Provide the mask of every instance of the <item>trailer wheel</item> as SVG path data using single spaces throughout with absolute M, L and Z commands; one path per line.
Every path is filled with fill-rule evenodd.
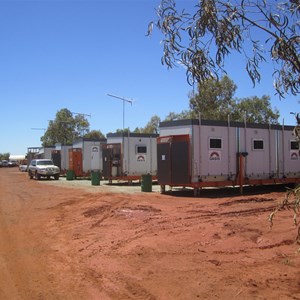
M 194 193 L 194 197 L 199 197 L 200 195 L 200 189 L 198 188 L 194 188 L 193 193 Z
M 37 171 L 36 170 L 35 177 L 38 181 L 39 180 L 41 179 L 40 173 L 39 175 Z

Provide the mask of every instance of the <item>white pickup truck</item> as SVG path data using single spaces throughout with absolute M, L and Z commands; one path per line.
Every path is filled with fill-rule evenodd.
M 30 180 L 34 177 L 38 180 L 42 177 L 47 177 L 45 178 L 50 179 L 52 175 L 56 181 L 59 179 L 60 171 L 59 167 L 58 167 L 54 165 L 52 160 L 48 159 L 33 159 L 30 163 L 28 167 L 28 173 Z

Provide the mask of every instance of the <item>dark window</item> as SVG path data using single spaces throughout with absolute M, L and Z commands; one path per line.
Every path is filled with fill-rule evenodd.
M 222 139 L 218 138 L 210 138 L 210 149 L 221 149 L 222 147 Z
M 256 150 L 262 150 L 264 149 L 264 145 L 263 140 L 253 140 L 253 149 Z
M 299 150 L 299 143 L 296 141 L 291 141 L 290 145 L 290 149 L 293 150 Z
M 143 154 L 147 153 L 147 147 L 145 146 L 137 146 L 136 149 L 136 153 L 139 154 Z

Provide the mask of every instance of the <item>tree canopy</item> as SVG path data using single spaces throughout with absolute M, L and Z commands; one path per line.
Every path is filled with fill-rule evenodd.
M 233 81 L 229 77 L 225 76 L 220 80 L 212 78 L 198 84 L 197 89 L 195 93 L 190 94 L 190 108 L 197 116 L 200 112 L 203 119 L 213 119 L 226 120 L 228 115 L 232 113 L 235 103 L 233 97 L 237 87 Z
M 295 95 L 300 93 L 300 57 L 299 53 L 300 47 L 300 38 L 299 34 L 300 24 L 300 7 L 299 0 L 290 1 L 286 0 L 280 1 L 235 0 L 231 1 L 223 0 L 196 0 L 189 12 L 187 9 L 177 10 L 176 0 L 161 0 L 157 12 L 157 19 L 149 24 L 148 35 L 152 32 L 155 26 L 163 35 L 163 50 L 162 63 L 169 68 L 176 66 L 180 63 L 186 67 L 189 84 L 196 82 L 204 82 L 212 78 L 217 78 L 226 72 L 225 59 L 235 53 L 241 54 L 245 59 L 245 68 L 254 85 L 261 80 L 261 63 L 267 60 L 272 60 L 274 67 L 274 87 L 281 97 L 288 93 Z M 190 4 L 182 4 L 187 8 Z
M 261 97 L 254 96 L 240 99 L 239 99 L 235 106 L 231 115 L 232 120 L 239 121 L 245 120 L 250 123 L 271 124 L 278 124 L 279 112 L 276 108 L 272 109 L 270 102 L 270 96 L 264 95 Z
M 45 133 L 41 138 L 42 144 L 44 146 L 52 146 L 56 144 L 56 143 L 69 144 L 73 143 L 73 141 L 81 137 L 84 137 L 89 131 L 89 123 L 87 119 L 82 115 L 78 113 L 74 118 L 71 111 L 65 108 L 58 111 L 54 120 L 50 120 L 48 127 Z
M 85 134 L 84 138 L 97 139 L 101 139 L 105 138 L 104 134 L 99 130 L 93 130 L 91 131 L 86 134 Z
M 0 153 L 0 161 L 3 160 L 9 160 L 10 154 L 9 152 L 5 153 Z
M 241 99 L 233 98 L 237 87 L 233 81 L 228 76 L 224 76 L 220 80 L 214 79 L 209 79 L 203 83 L 199 83 L 197 87 L 197 91 L 190 93 L 190 116 L 196 117 L 200 114 L 203 119 L 223 120 L 227 120 L 229 115 L 231 121 L 245 121 L 252 123 L 270 123 L 274 124 L 278 123 L 279 113 L 276 108 L 272 109 L 270 101 L 270 97 L 265 95 L 261 97 L 253 96 Z

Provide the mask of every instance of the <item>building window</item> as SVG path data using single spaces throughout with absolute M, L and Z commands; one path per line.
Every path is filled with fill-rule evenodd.
M 222 139 L 220 138 L 209 138 L 209 148 L 212 149 L 221 149 L 222 147 Z
M 264 150 L 264 141 L 262 140 L 255 140 L 254 138 L 253 143 L 253 150 Z
M 136 154 L 146 154 L 147 152 L 147 146 L 136 146 Z
M 299 150 L 299 143 L 296 141 L 290 141 L 290 149 L 293 150 Z

